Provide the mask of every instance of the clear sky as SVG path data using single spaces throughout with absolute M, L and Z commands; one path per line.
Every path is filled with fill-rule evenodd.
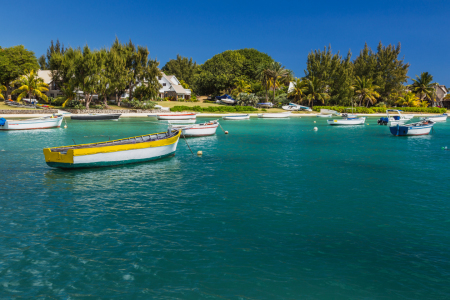
M 87 43 L 91 48 L 110 47 L 116 36 L 124 43 L 130 39 L 136 44 L 148 46 L 151 57 L 157 57 L 162 66 L 178 54 L 192 58 L 200 64 L 217 53 L 230 49 L 255 48 L 270 55 L 290 69 L 299 77 L 303 76 L 307 55 L 311 50 L 320 49 L 330 44 L 334 52 L 340 51 L 344 56 L 350 48 L 355 58 L 366 42 L 374 51 L 380 40 L 384 44 L 401 42 L 402 54 L 411 65 L 408 76 L 413 77 L 426 70 L 433 75 L 436 82 L 450 86 L 450 0 L 332 1 L 247 1 L 243 0 L 219 1 L 181 1 L 177 0 L 159 1 L 90 0 L 70 1 L 4 1 L 1 6 L 0 45 L 4 47 L 22 44 L 39 56 L 45 53 L 51 41 L 58 39 L 66 46 L 82 46 Z

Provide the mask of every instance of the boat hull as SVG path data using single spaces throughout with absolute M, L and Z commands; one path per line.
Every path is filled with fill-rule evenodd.
M 46 118 L 31 120 L 7 120 L 3 126 L 0 126 L 0 130 L 24 130 L 43 129 L 56 128 L 60 127 L 63 119 L 63 117 L 59 117 L 57 118 Z
M 196 114 L 165 114 L 163 115 L 157 115 L 157 119 L 160 120 L 183 120 L 196 119 Z
M 430 120 L 434 122 L 443 122 L 447 121 L 447 115 L 439 115 L 437 116 L 423 117 L 419 118 L 422 120 L 426 120 L 426 119 Z
M 365 121 L 365 120 L 364 116 L 363 118 L 349 119 L 339 119 L 327 120 L 327 123 L 330 125 L 364 125 Z
M 247 113 L 247 115 L 241 115 L 227 116 L 223 116 L 222 119 L 227 120 L 241 120 L 250 119 L 250 117 Z
M 98 114 L 100 115 L 71 115 L 71 120 L 87 120 L 91 121 L 102 120 L 117 120 L 120 118 L 121 114 L 108 114 L 102 115 Z
M 271 119 L 278 118 L 287 118 L 289 117 L 291 113 L 289 112 L 285 112 L 287 113 L 276 113 L 262 114 L 258 114 L 258 118 L 267 118 Z
M 66 169 L 83 168 L 93 168 L 98 167 L 113 166 L 151 161 L 171 156 L 175 154 L 181 131 L 179 131 L 175 136 L 165 139 L 146 142 L 98 147 L 75 149 L 69 149 L 66 153 L 58 152 L 51 152 L 52 147 L 43 150 L 47 165 L 51 167 Z
M 333 115 L 331 114 L 319 114 L 317 115 L 316 116 L 316 117 L 327 118 L 331 117 Z
M 423 126 L 417 126 L 419 127 L 411 126 L 404 125 L 402 126 L 392 126 L 388 128 L 390 128 L 390 132 L 395 136 L 413 136 L 424 135 L 428 135 L 433 127 L 433 125 Z
M 214 135 L 216 132 L 217 128 L 219 125 L 218 123 L 216 124 L 210 125 L 202 127 L 194 127 L 184 128 L 182 129 L 184 137 L 197 137 Z
M 220 99 L 221 102 L 227 104 L 235 104 L 236 102 L 235 100 L 231 99 Z

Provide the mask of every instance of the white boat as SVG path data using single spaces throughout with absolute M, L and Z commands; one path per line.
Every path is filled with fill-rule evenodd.
M 182 134 L 186 137 L 197 137 L 214 135 L 216 132 L 217 127 L 219 126 L 219 122 L 216 120 L 212 121 L 211 121 L 199 124 L 189 125 L 171 125 L 175 128 L 178 128 L 182 130 Z
M 159 109 L 163 111 L 170 111 L 170 108 L 168 107 L 164 107 L 160 105 L 155 105 L 154 107 L 155 109 Z
M 157 117 L 158 120 L 181 120 L 196 119 L 196 113 L 180 113 L 178 114 L 158 114 Z
M 271 108 L 273 107 L 273 103 L 269 102 L 265 103 L 259 103 L 258 102 L 257 107 L 267 108 Z
M 63 120 L 63 116 L 57 115 L 53 116 L 46 117 L 21 120 L 7 120 L 3 118 L 0 118 L 0 130 L 23 130 L 40 129 L 55 128 L 60 127 Z
M 236 102 L 236 100 L 232 99 L 231 99 L 226 98 L 222 99 L 219 101 L 225 104 L 235 104 Z
M 312 111 L 312 109 L 308 107 L 292 103 L 287 104 L 289 105 L 282 106 L 282 109 L 289 111 L 299 111 L 303 110 L 308 111 Z
M 282 113 L 269 113 L 257 114 L 258 118 L 288 118 L 290 116 L 291 112 L 284 112 Z
M 389 122 L 391 126 L 392 125 L 402 124 L 406 122 L 414 117 L 414 115 L 410 114 L 405 115 L 400 112 L 403 110 L 398 110 L 388 109 L 390 110 L 386 110 L 387 117 L 383 117 L 378 120 L 378 124 L 381 125 L 387 125 Z M 392 115 L 392 113 L 398 113 L 398 115 Z
M 196 119 L 189 119 L 187 120 L 167 120 L 167 123 L 170 124 L 194 124 L 196 121 Z
M 447 114 L 441 114 L 443 115 L 439 115 L 424 117 L 419 118 L 422 120 L 430 120 L 434 122 L 445 122 L 447 119 Z
M 222 119 L 227 120 L 239 120 L 250 119 L 250 115 L 248 114 L 244 114 L 242 115 L 235 115 L 223 116 Z
M 316 115 L 316 117 L 318 117 L 327 118 L 332 117 L 332 114 L 321 114 L 323 113 Z
M 335 119 L 327 120 L 327 123 L 330 125 L 364 125 L 366 118 L 364 117 L 357 117 L 355 118 L 351 118 Z
M 424 120 L 416 123 L 406 124 L 398 124 L 388 127 L 390 128 L 390 132 L 395 136 L 411 136 L 424 135 L 428 135 L 432 129 L 435 123 L 435 122 L 427 120 Z

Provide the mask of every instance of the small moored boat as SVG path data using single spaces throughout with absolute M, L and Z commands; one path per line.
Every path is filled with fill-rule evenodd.
M 194 124 L 196 121 L 196 119 L 189 119 L 187 120 L 167 120 L 167 123 L 170 124 Z
M 411 136 L 424 135 L 428 135 L 432 129 L 435 123 L 435 122 L 427 120 L 424 120 L 419 122 L 408 124 L 397 124 L 389 127 L 391 133 L 395 136 Z
M 420 120 L 430 120 L 434 122 L 445 122 L 447 119 L 447 114 L 441 114 L 443 115 L 438 115 L 425 117 L 421 117 Z
M 289 105 L 282 106 L 282 109 L 290 111 L 299 111 L 303 110 L 307 111 L 311 111 L 313 110 L 309 107 L 296 104 L 292 103 L 287 104 Z
M 351 118 L 335 119 L 326 120 L 329 125 L 364 125 L 366 117 L 352 117 Z
M 236 100 L 232 98 L 233 97 L 227 94 L 225 94 L 221 96 L 217 96 L 216 99 L 218 101 L 225 104 L 236 104 Z
M 321 113 L 315 116 L 318 117 L 327 118 L 332 117 L 332 114 L 323 114 Z
M 104 142 L 49 148 L 43 149 L 46 163 L 51 167 L 67 169 L 76 168 L 84 168 L 120 165 L 154 160 L 174 155 L 176 150 L 181 131 L 182 130 L 169 128 L 167 132 L 158 133 Z
M 74 120 L 87 120 L 91 121 L 100 120 L 117 120 L 120 118 L 121 114 L 91 114 L 87 115 L 71 115 L 71 119 Z
M 244 114 L 242 115 L 235 115 L 223 116 L 222 119 L 227 120 L 239 120 L 250 119 L 250 115 L 248 114 Z
M 197 137 L 214 135 L 216 132 L 217 127 L 219 126 L 219 122 L 216 120 L 212 121 L 211 121 L 199 124 L 189 125 L 173 125 L 174 128 L 179 128 L 182 130 L 182 134 L 186 137 Z
M 269 102 L 267 103 L 259 103 L 258 102 L 257 107 L 267 108 L 271 108 L 273 107 L 273 103 Z
M 63 116 L 59 115 L 55 115 L 47 117 L 36 118 L 21 120 L 8 120 L 0 117 L 0 130 L 24 130 L 41 129 L 56 128 L 60 127 L 63 120 Z
M 269 113 L 257 114 L 258 118 L 288 118 L 291 114 L 291 112 L 284 112 L 282 113 Z
M 175 114 L 177 113 L 173 114 L 158 114 L 157 117 L 158 120 L 181 120 L 196 119 L 196 113 L 181 113 Z
M 397 110 L 389 109 L 387 110 L 386 111 L 387 117 L 383 117 L 379 119 L 377 123 L 380 125 L 388 125 L 389 122 L 390 124 L 391 125 L 402 124 L 406 122 L 414 117 L 414 115 L 410 114 L 401 114 L 402 110 Z M 392 113 L 396 113 L 399 115 L 392 115 Z

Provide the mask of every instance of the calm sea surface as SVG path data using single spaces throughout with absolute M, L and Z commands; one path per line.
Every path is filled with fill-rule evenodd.
M 159 161 L 118 167 L 67 171 L 49 168 L 44 161 L 42 148 L 80 143 L 102 141 L 167 130 L 149 118 L 124 118 L 118 121 L 79 122 L 67 120 L 68 129 L 0 132 L 0 299 L 7 299 L 303 299 L 450 299 L 450 152 L 440 148 L 450 145 L 450 121 L 435 125 L 434 135 L 418 137 L 393 137 L 386 126 L 376 125 L 376 118 L 368 118 L 369 126 L 330 127 L 323 118 L 302 117 L 285 120 L 268 120 L 220 121 L 229 136 L 219 129 L 216 136 L 188 139 L 193 152 L 203 150 L 203 157 L 192 156 L 184 141 L 180 140 L 175 157 Z

